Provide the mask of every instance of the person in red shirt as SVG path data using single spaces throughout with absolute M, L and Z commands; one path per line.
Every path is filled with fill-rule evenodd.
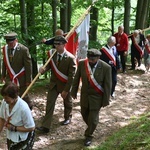
M 116 46 L 118 54 L 120 57 L 122 69 L 123 74 L 124 73 L 126 73 L 126 60 L 128 48 L 129 43 L 128 42 L 128 37 L 126 33 L 124 33 L 124 28 L 123 26 L 119 26 L 118 28 L 118 32 L 114 34 L 114 35 L 116 39 Z

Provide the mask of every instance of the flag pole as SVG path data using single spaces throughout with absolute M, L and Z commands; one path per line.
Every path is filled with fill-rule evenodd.
M 74 26 L 67 34 L 65 37 L 66 40 L 70 39 L 69 38 L 73 33 L 77 27 L 81 24 L 84 19 L 88 14 L 89 13 L 91 8 L 94 3 L 93 1 L 92 5 L 89 6 L 84 13 L 78 20 L 76 24 Z M 42 74 L 40 73 L 38 73 L 34 79 L 32 81 L 25 91 L 21 97 L 22 99 L 24 97 L 32 86 L 40 75 Z M 56 52 L 56 48 L 55 50 L 52 54 L 51 56 L 44 65 L 43 68 L 45 69 L 48 64 Z
M 91 9 L 91 8 L 94 4 L 94 3 L 98 1 L 99 0 L 92 0 L 92 4 L 88 7 L 84 13 L 78 20 L 74 26 L 69 32 L 66 36 L 65 38 L 68 39 L 69 39 L 69 38 L 73 33 L 75 30 L 76 29 L 77 29 L 84 19 L 89 13 Z
M 150 27 L 149 27 L 147 28 L 146 28 L 140 31 L 144 32 L 150 29 Z M 134 34 L 133 33 L 129 35 L 127 36 L 130 37 Z M 138 28 L 138 30 L 139 30 L 139 29 Z
M 92 6 L 91 4 L 86 10 L 84 14 L 79 18 L 75 25 L 69 32 L 66 36 L 65 38 L 68 39 L 69 39 L 69 38 L 73 33 L 77 27 L 81 24 L 84 19 L 89 13 Z
M 22 99 L 24 97 L 32 86 L 41 74 L 40 71 L 32 81 L 25 91 L 21 97 Z M 56 52 L 56 48 L 55 50 L 52 54 L 50 58 L 49 56 L 49 58 L 45 64 L 44 64 L 43 68 L 45 69 L 48 64 Z
M 141 31 L 146 31 L 150 29 L 150 27 L 146 28 Z

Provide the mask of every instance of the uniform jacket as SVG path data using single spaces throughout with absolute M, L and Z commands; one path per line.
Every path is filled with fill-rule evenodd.
M 11 65 L 12 68 L 16 74 L 19 73 L 22 68 L 25 67 L 25 74 L 22 76 L 18 78 L 20 86 L 21 88 L 21 86 L 25 86 L 27 84 L 25 83 L 30 83 L 32 79 L 32 67 L 31 58 L 28 48 L 23 45 L 19 43 L 18 44 L 15 50 L 15 51 Z M 6 78 L 6 80 L 8 79 L 10 80 L 6 66 L 4 61 L 4 57 L 3 59 L 2 72 L 2 78 Z M 8 57 L 10 53 L 10 52 L 9 48 L 8 50 L 7 48 Z
M 71 95 L 74 97 L 78 96 L 77 95 L 80 79 L 80 77 L 82 82 L 81 93 L 81 97 L 80 101 L 81 107 L 88 107 L 91 109 L 101 109 L 99 108 L 104 107 L 108 105 L 109 105 L 109 101 L 111 90 L 112 83 L 111 78 L 111 70 L 110 66 L 103 61 L 99 60 L 97 65 L 95 69 L 94 76 L 94 77 L 98 84 L 100 84 L 102 88 L 103 86 L 104 92 L 104 93 L 105 94 L 101 95 L 92 87 L 89 84 L 88 78 L 86 73 L 85 64 L 84 60 L 80 60 L 78 66 L 77 71 L 75 75 L 71 92 Z
M 52 68 L 51 64 L 48 64 L 45 71 L 49 71 L 47 70 L 51 69 L 50 86 L 50 89 L 54 88 L 55 86 L 57 87 L 57 91 L 60 92 L 64 91 L 69 92 L 71 87 L 75 72 L 76 68 L 76 63 L 74 55 L 73 56 L 70 52 L 69 53 L 66 49 L 65 52 L 61 61 L 60 62 L 58 67 L 57 67 L 59 71 L 68 77 L 67 83 L 65 83 L 59 80 L 56 76 Z M 57 64 L 57 53 L 55 53 L 52 59 L 53 59 L 54 63 Z

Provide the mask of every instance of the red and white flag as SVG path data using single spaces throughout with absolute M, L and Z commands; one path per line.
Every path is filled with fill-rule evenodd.
M 88 47 L 89 39 L 89 35 L 90 19 L 90 14 L 88 14 L 82 22 L 77 28 L 75 31 L 70 37 L 67 44 L 66 45 L 66 49 L 73 54 L 76 55 L 78 61 L 79 60 L 85 58 L 86 58 Z
M 74 32 L 69 38 L 67 43 L 66 43 L 65 47 L 67 50 L 68 51 L 74 55 L 76 55 L 76 51 L 78 44 L 78 36 L 76 32 Z

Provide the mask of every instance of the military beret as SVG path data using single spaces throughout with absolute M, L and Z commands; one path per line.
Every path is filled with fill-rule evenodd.
M 87 57 L 96 57 L 101 55 L 101 52 L 99 50 L 95 49 L 91 48 L 93 49 L 89 49 L 87 52 Z
M 4 39 L 9 40 L 7 41 L 12 41 L 16 39 L 17 35 L 17 33 L 13 32 L 9 33 L 4 35 Z
M 54 44 L 57 43 L 61 42 L 65 43 L 69 42 L 63 37 L 65 36 L 55 36 L 54 43 Z

